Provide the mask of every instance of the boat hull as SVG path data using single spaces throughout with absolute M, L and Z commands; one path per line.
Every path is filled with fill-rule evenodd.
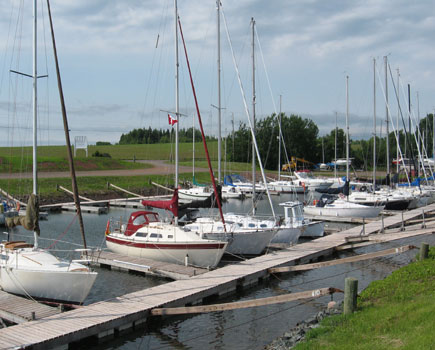
M 219 262 L 226 248 L 227 242 L 195 242 L 193 245 L 192 242 L 167 242 L 163 243 L 155 242 L 141 242 L 133 241 L 127 238 L 115 237 L 108 235 L 106 238 L 106 244 L 108 249 L 116 253 L 128 256 L 133 256 L 171 263 L 185 264 L 187 259 L 188 264 L 207 268 L 215 267 Z
M 97 276 L 97 272 L 57 272 L 17 269 L 13 267 L 0 266 L 0 275 L 1 287 L 6 292 L 24 296 L 31 295 L 34 299 L 74 304 L 80 304 L 84 301 L 93 285 Z
M 302 232 L 301 228 L 297 227 L 293 227 L 289 228 L 280 228 L 277 233 L 273 238 L 271 242 L 274 243 L 283 243 L 292 245 L 297 243 L 300 236 L 301 236 Z
M 304 209 L 304 213 L 308 215 L 315 216 L 341 217 L 367 218 L 377 217 L 383 208 L 383 207 L 366 206 L 362 206 L 359 208 L 350 208 L 328 207 L 322 207 L 306 206 Z

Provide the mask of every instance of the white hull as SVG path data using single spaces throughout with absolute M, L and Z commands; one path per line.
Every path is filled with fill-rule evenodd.
M 271 242 L 274 243 L 283 243 L 291 245 L 296 244 L 302 232 L 300 227 L 289 227 L 287 228 L 280 228 L 277 233 L 273 238 Z
M 204 200 L 210 198 L 213 192 L 204 190 L 203 188 L 192 188 L 190 189 L 179 189 L 178 193 L 179 199 L 180 201 L 184 202 L 189 201 L 200 200 Z
M 61 261 L 46 251 L 40 250 L 33 250 L 33 248 L 25 248 L 14 250 L 3 250 L 1 255 L 9 257 L 1 260 L 0 269 L 0 284 L 2 289 L 7 292 L 19 295 L 28 296 L 29 295 L 37 299 L 79 304 L 83 302 L 89 293 L 94 283 L 97 276 L 97 272 L 92 272 L 85 266 L 74 262 L 70 263 L 65 261 Z
M 348 203 L 354 205 L 352 206 L 337 204 L 333 204 L 322 207 L 312 206 L 308 206 L 304 207 L 304 213 L 308 215 L 315 216 L 341 217 L 367 218 L 377 217 L 381 211 L 385 207 L 381 206 L 377 207 L 360 205 L 352 203 Z
M 106 236 L 106 245 L 112 251 L 123 255 L 141 257 L 154 260 L 177 264 L 185 264 L 185 258 L 188 257 L 188 264 L 207 268 L 215 267 L 219 262 L 227 246 L 227 242 L 208 239 L 203 238 L 197 234 L 173 225 L 160 222 L 155 222 L 140 228 L 133 234 L 128 236 L 118 231 L 111 233 Z
M 313 221 L 315 222 L 310 222 L 304 225 L 303 228 L 302 232 L 301 237 L 323 237 L 324 235 L 324 222 L 318 221 Z
M 262 253 L 275 235 L 277 231 L 270 229 L 272 230 L 257 231 L 234 233 L 230 239 L 226 252 L 231 254 L 252 255 L 258 255 Z

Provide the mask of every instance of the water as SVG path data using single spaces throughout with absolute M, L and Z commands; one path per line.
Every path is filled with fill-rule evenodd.
M 330 295 L 311 301 L 301 301 L 247 309 L 195 315 L 171 317 L 160 320 L 153 318 L 146 328 L 127 334 L 92 348 L 96 349 L 255 349 L 261 349 L 299 322 L 317 314 L 331 299 Z M 373 260 L 335 266 L 300 273 L 275 276 L 259 285 L 217 302 L 225 302 L 268 297 L 285 293 L 304 291 L 318 288 L 333 287 L 344 289 L 344 278 L 353 277 L 358 279 L 359 290 L 363 289 L 373 280 L 383 279 L 396 269 L 410 262 L 417 250 L 413 250 L 400 255 Z M 97 268 L 99 274 L 92 290 L 85 302 L 87 304 L 111 298 L 164 283 L 169 281 L 151 277 Z M 49 214 L 49 221 L 41 221 L 41 246 L 48 247 L 52 242 L 44 239 L 59 239 L 77 244 L 77 248 L 81 248 L 81 238 L 78 224 L 73 213 Z M 129 215 L 133 210 L 125 209 L 111 209 L 108 215 L 83 214 L 87 240 L 89 247 L 104 247 L 104 231 L 109 217 L 128 219 Z M 356 250 L 358 254 L 376 250 L 386 249 L 410 243 L 419 246 L 422 241 L 435 245 L 435 236 L 431 235 Z M 229 201 L 224 206 L 224 212 L 247 212 L 251 206 L 250 199 L 243 201 Z M 31 234 L 20 228 L 12 230 L 11 239 L 21 239 L 26 238 L 31 242 Z M 290 196 L 273 196 L 273 203 L 278 215 L 283 215 L 282 207 L 277 206 L 279 202 L 290 200 Z M 258 213 L 263 214 L 270 214 L 266 197 L 258 205 Z M 56 250 L 71 249 L 71 244 L 61 243 L 56 244 Z M 69 253 L 58 250 L 57 254 L 69 257 Z M 336 294 L 334 300 L 342 300 L 342 295 Z M 342 252 L 336 257 L 344 257 L 347 253 Z

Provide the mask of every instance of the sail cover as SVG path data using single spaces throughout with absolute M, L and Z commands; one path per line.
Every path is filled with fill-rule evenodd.
M 39 203 L 38 198 L 35 194 L 31 194 L 29 198 L 28 203 L 26 209 L 26 216 L 21 216 L 6 218 L 6 224 L 8 228 L 10 228 L 21 225 L 26 229 L 35 232 L 39 235 L 40 234 L 39 223 Z
M 142 200 L 142 205 L 150 207 L 168 210 L 172 212 L 175 217 L 178 217 L 178 189 L 175 189 L 174 192 L 172 199 L 168 201 L 156 201 Z

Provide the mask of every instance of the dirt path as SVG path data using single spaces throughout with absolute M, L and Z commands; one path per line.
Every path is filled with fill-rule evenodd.
M 152 168 L 136 169 L 98 170 L 92 171 L 76 171 L 76 177 L 101 176 L 129 176 L 152 175 L 165 175 L 174 173 L 174 166 L 165 162 L 164 160 L 140 160 L 139 162 L 151 164 Z M 70 177 L 70 173 L 66 171 L 64 172 L 38 172 L 38 178 L 61 178 Z M 0 179 L 23 178 L 31 178 L 33 173 L 0 173 Z M 187 173 L 192 172 L 192 168 L 187 166 L 179 166 L 179 173 Z M 201 168 L 196 168 L 196 171 L 207 171 L 207 169 Z

